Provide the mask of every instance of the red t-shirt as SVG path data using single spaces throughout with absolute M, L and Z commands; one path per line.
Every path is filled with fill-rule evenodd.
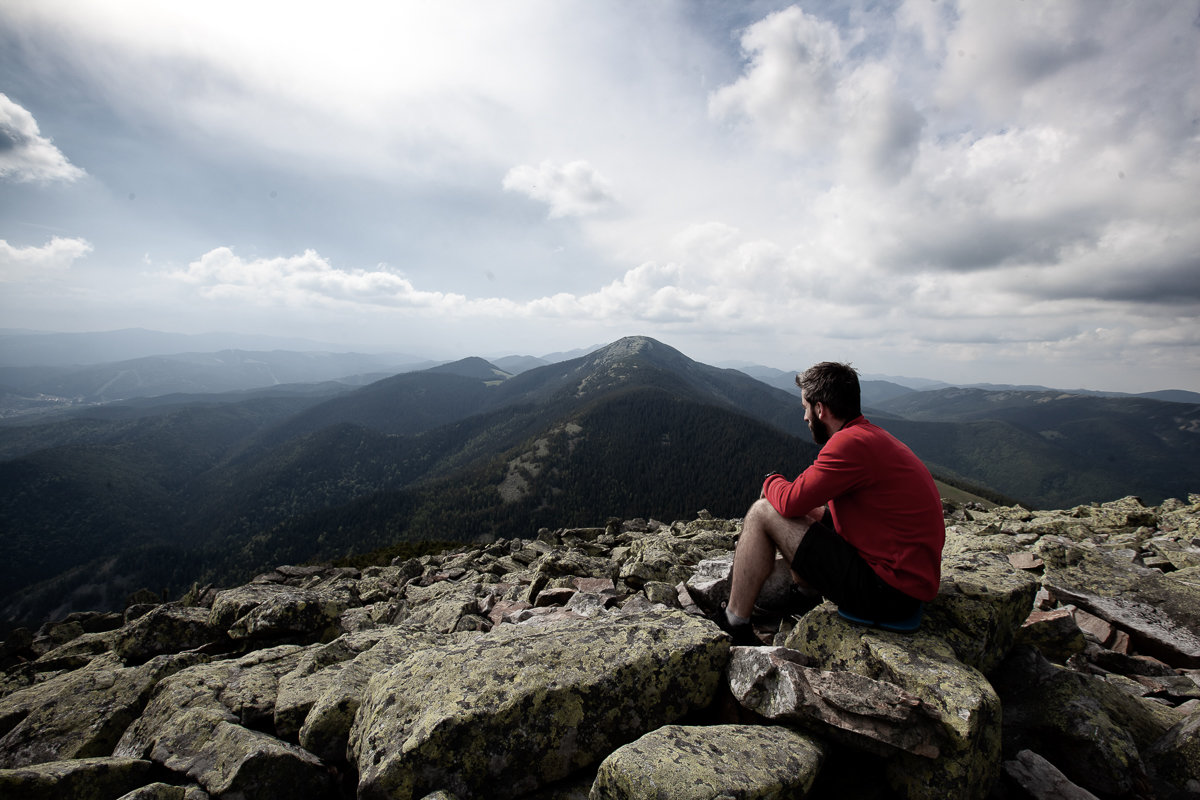
M 929 471 L 910 449 L 890 434 L 859 415 L 832 435 L 813 464 L 790 483 L 782 475 L 772 475 L 764 483 L 765 498 L 784 517 L 800 517 L 827 503 L 837 532 L 855 547 L 880 578 L 893 587 L 921 601 L 933 600 L 940 584 L 940 564 L 945 535 L 941 498 Z

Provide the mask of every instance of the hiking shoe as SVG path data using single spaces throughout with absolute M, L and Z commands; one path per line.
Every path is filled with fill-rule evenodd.
M 797 617 L 801 617 L 825 601 L 821 594 L 809 594 L 802 590 L 799 585 L 793 584 L 789 589 L 785 613 Z
M 759 647 L 764 645 L 754 632 L 752 625 L 748 622 L 740 625 L 734 625 L 729 622 L 724 605 L 707 615 L 708 619 L 714 623 L 732 638 L 732 646 L 744 646 Z
M 766 617 L 777 618 L 787 615 L 798 617 L 802 616 L 823 602 L 824 598 L 819 594 L 807 594 L 797 583 L 792 583 L 784 593 L 773 598 L 773 602 L 765 602 L 755 605 L 754 610 L 755 617 Z

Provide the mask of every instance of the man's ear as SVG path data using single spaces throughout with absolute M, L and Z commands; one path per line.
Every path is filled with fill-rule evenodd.
M 828 408 L 823 402 L 818 401 L 812 405 L 814 415 L 817 419 L 821 419 L 823 415 L 827 412 Z

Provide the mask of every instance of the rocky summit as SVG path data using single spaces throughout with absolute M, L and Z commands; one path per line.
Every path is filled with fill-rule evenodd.
M 829 603 L 797 605 L 782 563 L 764 591 L 754 620 L 762 647 L 736 647 L 705 615 L 725 600 L 740 522 L 700 514 L 692 521 L 611 520 L 605 527 L 560 530 L 374 567 L 282 566 L 240 587 L 195 589 L 176 603 L 132 603 L 123 614 L 83 613 L 11 636 L 0 648 L 0 798 L 199 800 L 207 798 L 493 798 L 665 800 L 696 798 L 1179 798 L 1200 796 L 1200 494 L 1148 508 L 1135 498 L 1054 511 L 947 505 L 942 587 L 917 633 L 899 634 L 850 623 Z

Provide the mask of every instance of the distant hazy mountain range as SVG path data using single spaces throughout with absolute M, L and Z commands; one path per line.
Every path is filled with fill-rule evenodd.
M 704 365 L 653 339 L 632 336 L 575 358 L 468 359 L 447 364 L 396 361 L 394 356 L 271 351 L 155 356 L 54 371 L 31 365 L 0 370 L 10 400 L 60 402 L 53 413 L 14 408 L 0 435 L 0 525 L 7 557 L 0 561 L 0 612 L 9 625 L 81 608 L 119 606 L 128 593 L 143 586 L 178 594 L 196 580 L 229 583 L 276 564 L 340 558 L 415 540 L 476 540 L 535 535 L 538 528 L 602 524 L 609 516 L 682 519 L 705 507 L 720 516 L 739 516 L 756 497 L 764 472 L 798 473 L 816 456 L 791 373 L 758 374 Z M 945 387 L 920 392 L 889 380 L 864 380 L 868 416 L 902 437 L 941 479 L 988 498 L 1059 508 L 1136 493 L 1151 502 L 1200 490 L 1200 405 L 1139 397 L 1101 397 L 1052 391 Z

